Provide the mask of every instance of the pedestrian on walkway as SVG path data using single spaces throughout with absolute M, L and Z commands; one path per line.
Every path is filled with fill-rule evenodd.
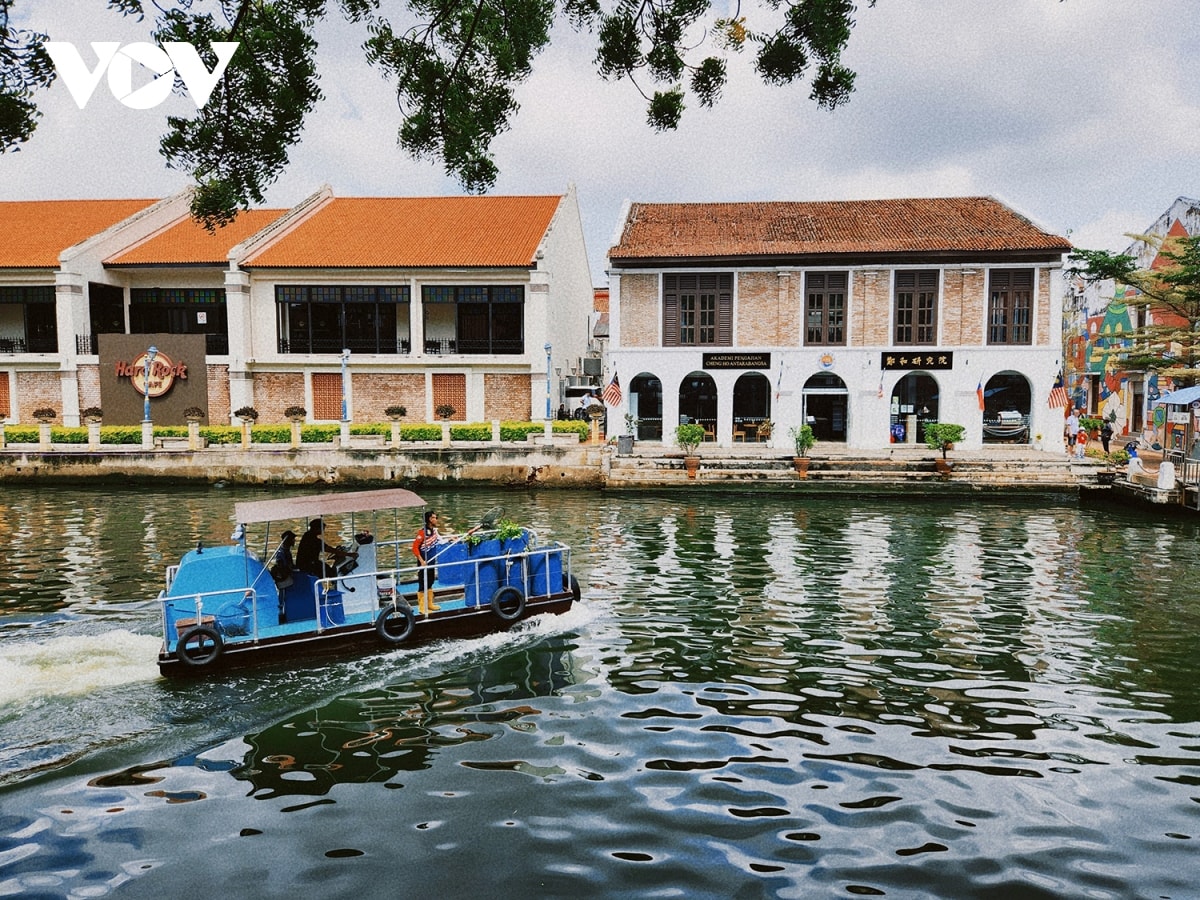
M 1075 448 L 1076 447 L 1075 455 L 1077 459 L 1084 459 L 1088 440 L 1088 433 L 1083 429 L 1078 429 L 1077 431 Z
M 1100 431 L 1100 438 L 1105 455 L 1109 454 L 1110 441 L 1113 434 L 1113 429 L 1110 422 L 1106 419 Z

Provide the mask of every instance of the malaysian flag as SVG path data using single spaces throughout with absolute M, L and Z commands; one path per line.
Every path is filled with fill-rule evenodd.
M 977 390 L 976 390 L 978 405 L 980 411 L 985 411 L 985 394 L 984 389 L 980 380 L 977 384 Z
M 1049 408 L 1065 408 L 1069 402 L 1069 398 L 1064 383 L 1061 370 L 1049 394 L 1048 401 Z
M 615 370 L 613 376 L 610 382 L 605 388 L 603 392 L 603 397 L 606 404 L 615 407 L 620 405 L 622 398 L 622 394 L 617 374 Z

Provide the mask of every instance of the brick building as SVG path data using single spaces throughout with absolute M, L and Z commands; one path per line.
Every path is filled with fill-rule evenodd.
M 775 446 L 790 447 L 789 428 L 807 421 L 821 440 L 866 449 L 922 440 L 925 422 L 948 421 L 965 425 L 967 447 L 996 440 L 1038 443 L 1038 434 L 1056 436 L 1051 448 L 1060 451 L 1061 410 L 1049 410 L 1046 400 L 1061 365 L 1062 263 L 1070 242 L 1046 232 L 992 198 L 945 198 L 838 202 L 628 204 L 616 245 L 610 249 L 610 365 L 626 388 L 621 411 L 637 417 L 639 438 L 671 442 L 676 422 L 695 421 L 719 444 L 765 439 Z
M 0 203 L 0 417 L 26 423 L 37 406 L 53 406 L 70 425 L 87 406 L 101 406 L 110 425 L 141 420 L 139 373 L 152 343 L 159 368 L 169 363 L 178 376 L 168 392 L 151 394 L 154 422 L 181 422 L 184 404 L 201 406 L 213 423 L 230 421 L 233 409 L 252 404 L 263 421 L 282 421 L 287 406 L 304 406 L 310 421 L 338 421 L 345 410 L 353 421 L 381 421 L 387 406 L 404 405 L 410 421 L 434 420 L 437 407 L 451 404 L 455 421 L 542 418 L 549 394 L 556 407 L 561 393 L 555 371 L 587 352 L 593 291 L 574 187 L 562 195 L 508 197 L 338 198 L 326 187 L 291 209 L 245 211 L 228 227 L 209 233 L 189 219 L 187 192 L 165 200 Z

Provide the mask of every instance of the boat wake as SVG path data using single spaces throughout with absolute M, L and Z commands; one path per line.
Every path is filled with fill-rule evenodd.
M 135 682 L 152 681 L 158 677 L 156 661 L 161 638 L 154 635 L 139 634 L 122 629 L 95 634 L 57 636 L 33 642 L 7 642 L 0 645 L 0 707 L 16 706 L 53 696 L 83 695 L 98 688 L 113 687 Z

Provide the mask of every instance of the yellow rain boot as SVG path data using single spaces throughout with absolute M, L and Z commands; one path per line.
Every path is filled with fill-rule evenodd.
M 430 613 L 440 611 L 440 607 L 434 604 L 434 592 L 432 588 L 427 591 L 427 608 Z
M 417 591 L 418 611 L 418 615 L 428 615 L 425 606 L 425 592 L 420 589 Z

